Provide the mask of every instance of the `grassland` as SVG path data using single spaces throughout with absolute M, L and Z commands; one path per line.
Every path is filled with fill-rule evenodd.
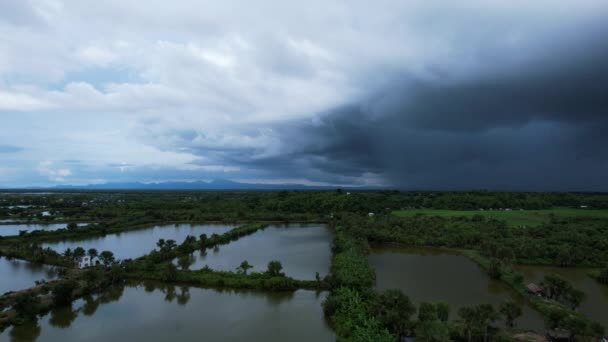
M 535 210 L 520 210 L 514 209 L 510 211 L 502 210 L 471 210 L 467 211 L 434 209 L 414 209 L 393 211 L 393 215 L 402 217 L 413 216 L 419 214 L 432 216 L 449 217 L 462 216 L 471 217 L 475 215 L 480 215 L 488 219 L 494 219 L 506 221 L 511 226 L 534 226 L 539 225 L 550 220 L 551 215 L 558 217 L 591 217 L 604 218 L 608 219 L 608 210 L 577 209 L 569 208 L 553 208 L 555 209 Z

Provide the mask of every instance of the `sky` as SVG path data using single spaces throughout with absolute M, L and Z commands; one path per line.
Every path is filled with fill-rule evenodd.
M 407 0 L 212 1 L 188 0 L 161 1 L 1 0 L 0 9 L 0 187 L 54 186 L 125 182 L 203 181 L 221 179 L 257 183 L 376 186 L 414 190 L 447 190 L 480 189 L 548 191 L 608 191 L 608 3 L 604 0 L 497 0 L 425 1 Z

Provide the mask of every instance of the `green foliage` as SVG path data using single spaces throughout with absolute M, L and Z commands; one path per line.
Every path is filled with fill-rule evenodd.
M 360 239 L 354 238 L 343 229 L 338 227 L 335 233 L 333 248 L 333 257 L 331 269 L 331 282 L 333 287 L 349 287 L 359 289 L 371 288 L 375 280 L 375 272 L 369 265 L 366 258 L 366 242 Z
M 178 264 L 182 271 L 183 270 L 188 270 L 189 267 L 193 264 L 193 260 L 191 255 L 183 255 L 178 258 Z
M 365 295 L 355 289 L 345 287 L 341 287 L 332 291 L 323 303 L 323 307 L 326 317 L 328 317 L 340 340 L 349 341 L 395 341 L 396 337 L 392 335 L 383 327 L 379 321 L 370 314 L 370 298 L 365 298 L 371 294 Z
M 110 251 L 103 251 L 99 254 L 99 258 L 104 265 L 105 266 L 107 267 L 108 266 L 115 262 L 114 254 Z
M 248 270 L 254 267 L 248 263 L 248 261 L 244 260 L 246 261 L 241 262 L 241 263 L 238 268 L 237 266 L 237 271 L 238 271 L 246 275 Z
M 411 316 L 415 314 L 416 310 L 415 306 L 411 301 L 409 297 L 399 290 L 387 290 L 377 295 L 371 303 L 371 314 L 380 322 L 383 327 L 387 328 L 389 332 L 397 336 L 402 336 L 407 334 L 411 329 Z
M 174 281 L 177 279 L 178 271 L 175 265 L 171 263 L 166 263 L 164 267 L 163 268 L 160 278 L 165 281 Z
M 545 290 L 549 298 L 559 301 L 569 306 L 573 310 L 577 308 L 580 304 L 584 298 L 584 293 L 576 289 L 569 283 L 564 279 L 557 275 L 546 275 L 542 283 Z
M 522 309 L 519 305 L 512 301 L 507 301 L 500 304 L 499 311 L 504 317 L 507 327 L 512 328 L 515 326 L 515 319 L 522 315 Z
M 266 274 L 267 274 L 272 277 L 283 276 L 285 275 L 282 271 L 283 268 L 281 263 L 279 261 L 273 260 L 268 263 L 267 268 Z
M 38 308 L 40 301 L 38 297 L 34 294 L 27 292 L 25 292 L 20 294 L 15 298 L 15 302 L 12 307 L 16 312 L 19 317 L 25 320 L 31 320 L 36 318 L 38 313 Z
M 78 286 L 77 282 L 73 280 L 66 280 L 59 283 L 53 287 L 52 294 L 53 298 L 53 302 L 55 306 L 67 305 L 72 301 L 73 297 L 73 292 Z

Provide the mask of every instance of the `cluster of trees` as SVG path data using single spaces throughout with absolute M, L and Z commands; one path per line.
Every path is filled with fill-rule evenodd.
M 595 267 L 605 265 L 608 261 L 608 255 L 604 251 L 608 250 L 608 227 L 606 220 L 595 218 L 564 218 L 533 227 L 521 228 L 510 227 L 503 221 L 479 219 L 463 217 L 432 217 L 423 215 L 412 217 L 377 216 L 371 219 L 361 215 L 343 215 L 341 219 L 344 225 L 349 227 L 350 232 L 371 242 L 398 242 L 410 245 L 429 246 L 440 246 L 478 250 L 486 256 L 512 262 L 534 264 L 548 264 L 562 266 L 586 266 Z
M 100 253 L 95 248 L 91 248 L 87 251 L 81 247 L 77 247 L 73 249 L 68 248 L 64 251 L 63 256 L 75 262 L 80 258 L 86 255 L 90 256 L 92 264 L 97 264 L 100 262 L 106 267 L 110 266 L 116 262 L 113 252 L 105 250 Z
M 548 298 L 561 302 L 568 306 L 574 311 L 582 302 L 585 296 L 583 292 L 574 288 L 569 282 L 557 275 L 546 275 L 543 280 L 542 285 Z
M 590 208 L 608 208 L 608 194 L 570 193 L 538 193 L 481 191 L 445 192 L 354 191 L 338 189 L 334 191 L 260 191 L 164 192 L 160 191 L 148 192 L 87 192 L 72 194 L 60 192 L 43 196 L 36 196 L 16 194 L 8 196 L 8 204 L 21 204 L 43 206 L 49 211 L 58 212 L 67 220 L 80 220 L 101 221 L 117 225 L 133 225 L 143 223 L 141 217 L 154 222 L 165 221 L 241 220 L 311 220 L 328 217 L 332 213 L 348 212 L 353 213 L 382 212 L 404 208 L 425 208 L 467 210 L 482 208 L 508 208 L 541 209 L 556 207 L 578 207 L 584 205 Z M 32 214 L 27 209 L 17 208 L 8 210 L 0 207 L 0 218 L 15 215 L 14 210 L 20 210 L 20 215 L 31 218 Z
M 34 263 L 40 264 L 57 265 L 55 266 L 71 267 L 73 264 L 73 258 L 65 256 L 49 248 L 42 248 L 38 243 L 32 243 L 16 244 L 14 243 L 9 245 L 0 246 L 0 255 L 10 258 L 16 258 L 30 261 Z

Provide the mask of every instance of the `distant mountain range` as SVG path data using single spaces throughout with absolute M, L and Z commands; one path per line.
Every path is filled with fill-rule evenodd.
M 170 182 L 148 183 L 135 182 L 92 184 L 86 185 L 60 185 L 45 189 L 76 190 L 330 190 L 338 188 L 356 190 L 369 190 L 378 188 L 367 187 L 345 186 L 316 186 L 297 184 L 274 184 L 252 183 L 241 183 L 222 179 L 207 182 L 203 181 L 191 182 Z

